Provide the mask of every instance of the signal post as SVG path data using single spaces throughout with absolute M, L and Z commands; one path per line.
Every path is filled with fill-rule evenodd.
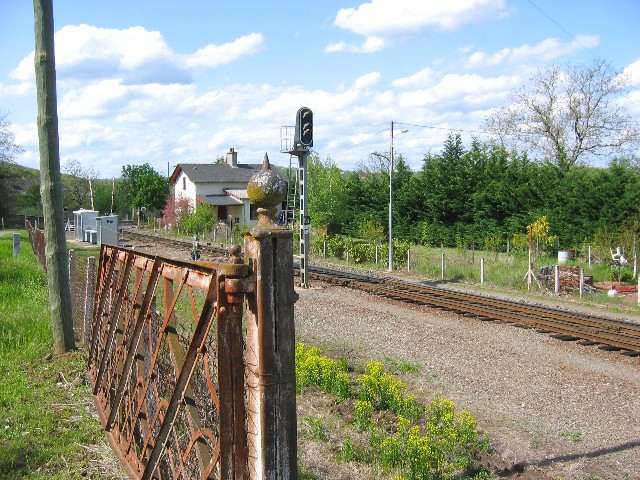
M 313 145 L 313 114 L 310 108 L 302 107 L 297 112 L 296 118 L 295 135 L 293 149 L 286 152 L 298 157 L 299 204 L 299 221 L 300 285 L 304 288 L 308 288 L 308 278 L 307 274 L 308 268 L 310 219 L 308 211 L 308 194 L 306 186 L 307 181 L 307 161 L 310 149 Z

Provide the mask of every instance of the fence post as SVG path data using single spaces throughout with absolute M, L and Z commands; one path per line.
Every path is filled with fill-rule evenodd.
M 70 249 L 68 252 L 68 267 L 69 281 L 72 300 L 72 310 L 76 309 L 73 300 L 75 296 L 76 288 L 76 267 L 75 262 L 76 258 L 74 249 Z
M 584 275 L 584 270 L 583 268 L 579 268 L 579 297 L 582 298 L 584 294 L 584 288 L 585 284 Z
M 96 256 L 91 256 L 87 258 L 85 298 L 82 338 L 82 340 L 85 346 L 89 345 L 92 328 L 93 305 L 95 292 L 96 264 Z
M 555 290 L 555 294 L 559 294 L 560 290 L 560 274 L 559 265 L 554 265 L 554 276 Z
M 20 255 L 20 234 L 18 233 L 14 233 L 13 236 L 13 256 L 16 257 Z
M 442 253 L 441 254 L 441 279 L 444 280 L 445 270 L 445 256 L 444 252 Z
M 266 154 L 262 170 L 253 176 L 248 185 L 247 191 L 251 202 L 257 206 L 258 222 L 245 236 L 245 258 L 256 280 L 255 291 L 247 295 L 246 376 L 248 463 L 250 479 L 297 479 L 297 432 L 296 427 L 294 304 L 296 297 L 293 286 L 293 232 L 276 224 L 277 206 L 286 196 L 286 185 L 282 178 L 270 169 Z
M 481 263 L 480 282 L 482 286 L 484 284 L 485 272 L 485 261 L 484 257 L 481 257 Z
M 411 272 L 411 253 L 409 248 L 407 251 L 407 272 Z

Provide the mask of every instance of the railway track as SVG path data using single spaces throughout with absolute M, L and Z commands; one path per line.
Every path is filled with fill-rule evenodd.
M 484 296 L 385 277 L 357 273 L 310 265 L 308 275 L 309 279 L 349 287 L 392 299 L 444 310 L 482 321 L 497 321 L 511 324 L 518 327 L 535 329 L 540 332 L 550 334 L 559 340 L 579 342 L 584 345 L 595 345 L 606 350 L 619 350 L 623 355 L 640 356 L 640 324 L 598 316 Z M 192 248 L 191 242 L 125 230 L 123 234 L 123 239 L 155 245 L 163 245 L 169 248 L 190 252 Z M 201 251 L 203 255 L 220 257 L 227 254 L 225 249 L 201 243 Z

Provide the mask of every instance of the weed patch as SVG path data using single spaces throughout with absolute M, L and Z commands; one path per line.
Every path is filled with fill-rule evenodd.
M 437 398 L 425 406 L 408 392 L 408 386 L 385 371 L 382 362 L 369 361 L 362 374 L 358 376 L 349 390 L 351 400 L 345 405 L 353 405 L 353 412 L 350 433 L 345 434 L 340 446 L 339 457 L 343 462 L 357 462 L 371 464 L 376 471 L 384 471 L 395 479 L 452 479 L 464 474 L 466 478 L 487 478 L 488 473 L 474 468 L 474 454 L 488 447 L 488 440 L 481 438 L 475 420 L 469 412 L 457 409 L 455 403 L 445 398 Z M 348 370 L 343 362 L 338 362 L 322 355 L 320 348 L 297 344 L 296 349 L 296 374 L 301 376 L 298 380 L 306 388 L 314 386 L 329 393 L 335 388 L 331 386 L 332 379 L 339 378 L 342 385 Z M 327 436 L 326 429 L 314 425 L 312 430 Z M 305 419 L 302 423 L 304 429 L 309 429 L 310 423 Z M 340 396 L 339 400 L 344 403 L 348 398 Z M 346 389 L 336 389 L 344 394 Z

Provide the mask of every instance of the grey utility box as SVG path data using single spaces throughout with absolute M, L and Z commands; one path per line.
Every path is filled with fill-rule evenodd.
M 89 210 L 81 209 L 73 212 L 74 216 L 74 235 L 76 240 L 81 241 L 85 241 L 85 230 L 96 230 L 96 219 L 98 212 L 94 210 Z
M 102 245 L 103 243 L 117 246 L 119 238 L 119 219 L 118 215 L 108 215 L 96 217 L 97 244 Z

